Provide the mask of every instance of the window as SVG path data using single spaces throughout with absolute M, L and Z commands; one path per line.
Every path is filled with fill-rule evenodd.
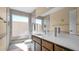
M 12 25 L 12 34 L 13 38 L 15 36 L 25 35 L 28 34 L 29 30 L 29 29 L 28 25 L 29 27 L 28 21 L 29 21 L 27 16 L 23 16 L 12 14 L 12 22 L 13 20 Z
M 13 14 L 12 17 L 12 21 L 15 22 L 28 22 L 28 17 L 16 15 Z
M 40 19 L 36 19 L 36 24 L 42 25 L 42 20 Z

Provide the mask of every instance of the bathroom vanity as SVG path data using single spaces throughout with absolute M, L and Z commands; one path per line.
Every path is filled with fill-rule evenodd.
M 33 34 L 32 37 L 33 42 L 34 46 L 34 51 L 76 51 L 77 50 L 78 52 L 79 48 L 78 45 L 79 47 L 79 37 L 74 35 L 64 34 L 59 34 L 56 38 L 53 34 L 51 35 L 52 34 L 43 35 Z

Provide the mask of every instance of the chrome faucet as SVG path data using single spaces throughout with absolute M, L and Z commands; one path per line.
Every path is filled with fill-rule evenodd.
M 55 32 L 54 33 L 56 37 L 59 33 L 60 35 L 60 27 L 55 27 Z
M 57 27 L 55 27 L 55 31 L 54 32 L 55 36 L 57 36 Z

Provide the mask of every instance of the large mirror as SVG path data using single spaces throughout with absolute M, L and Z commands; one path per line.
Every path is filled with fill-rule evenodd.
M 50 19 L 49 16 L 45 16 L 47 17 L 38 17 L 32 22 L 33 24 L 33 32 L 36 33 L 34 32 L 39 33 L 44 33 L 45 34 L 49 32 Z
M 41 18 L 36 18 L 33 22 L 33 32 L 39 32 L 39 33 L 43 31 L 43 29 L 42 24 L 43 26 L 42 22 L 43 24 L 43 18 L 39 17 Z
M 49 15 L 43 18 L 43 31 L 46 35 L 49 31 L 50 23 L 50 16 Z
M 76 34 L 76 24 L 77 16 L 77 12 L 76 8 L 70 8 L 69 11 L 69 26 L 70 34 Z

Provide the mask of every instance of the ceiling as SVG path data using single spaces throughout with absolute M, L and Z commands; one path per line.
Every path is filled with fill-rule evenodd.
M 27 13 L 31 13 L 38 7 L 11 7 L 11 9 L 22 11 Z M 45 16 L 50 14 L 53 13 L 57 12 L 59 10 L 63 9 L 63 7 L 45 7 L 49 9 L 49 10 L 45 13 L 40 16 Z
M 51 14 L 52 14 L 64 8 L 65 7 L 51 7 L 53 8 L 49 8 L 49 10 L 45 13 L 40 16 L 45 16 Z
M 11 7 L 11 9 L 17 10 L 29 13 L 31 13 L 37 8 L 35 7 Z

